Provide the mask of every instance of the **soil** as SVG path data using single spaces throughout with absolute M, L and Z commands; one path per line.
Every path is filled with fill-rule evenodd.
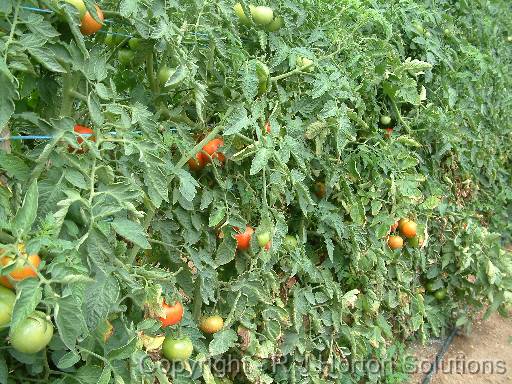
M 512 384 L 512 318 L 504 318 L 495 313 L 491 318 L 485 321 L 479 320 L 475 322 L 471 334 L 456 336 L 445 356 L 437 374 L 433 378 L 430 384 Z M 415 356 L 420 361 L 433 361 L 441 345 L 441 341 L 437 341 L 416 350 Z M 422 384 L 423 374 L 419 373 L 411 376 L 410 384 Z

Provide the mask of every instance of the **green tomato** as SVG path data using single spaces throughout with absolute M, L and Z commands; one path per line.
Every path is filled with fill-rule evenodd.
M 166 83 L 174 72 L 175 71 L 171 70 L 168 66 L 164 66 L 162 67 L 161 67 L 158 74 L 158 78 L 161 85 L 165 85 Z
M 289 235 L 286 235 L 284 239 L 284 246 L 286 250 L 290 251 L 296 248 L 298 244 L 298 243 L 297 239 L 293 236 Z
M 392 120 L 390 116 L 384 115 L 380 117 L 380 120 L 381 124 L 385 126 L 389 126 L 390 125 Z
M 14 303 L 16 296 L 12 291 L 0 285 L 0 327 L 7 325 L 11 320 Z
M 508 42 L 512 42 L 512 36 L 508 36 L 507 39 Z
M 80 15 L 80 18 L 82 18 L 85 14 L 87 11 L 85 4 L 83 0 L 63 0 L 67 3 L 75 7 L 78 11 Z
M 269 231 L 258 234 L 257 237 L 258 243 L 260 247 L 264 247 L 269 243 L 271 238 L 270 233 Z
M 168 359 L 172 361 L 183 361 L 187 360 L 191 357 L 193 350 L 193 345 L 191 340 L 187 337 L 180 339 L 175 339 L 168 337 L 166 337 L 162 345 L 162 349 L 164 356 Z
M 126 66 L 131 65 L 135 56 L 134 52 L 128 49 L 120 49 L 118 53 L 118 57 L 119 61 L 121 64 Z
M 298 57 L 297 60 L 297 67 L 299 68 L 304 67 L 309 65 L 309 67 L 305 69 L 305 71 L 312 72 L 314 69 L 313 61 L 310 59 L 302 57 Z
M 242 3 L 236 3 L 234 7 L 233 8 L 235 13 L 239 19 L 242 24 L 246 25 L 250 25 L 250 21 L 246 14 L 245 13 L 241 4 Z
M 435 282 L 428 282 L 425 286 L 426 291 L 428 292 L 432 292 L 436 291 L 436 289 L 434 283 Z
M 251 5 L 249 6 L 252 18 L 255 23 L 255 24 L 262 25 L 267 25 L 271 23 L 273 19 L 273 12 L 272 8 L 264 6 L 253 6 Z
M 444 300 L 447 294 L 447 290 L 445 289 L 438 289 L 434 294 L 435 298 L 439 301 L 440 301 Z
M 33 354 L 38 352 L 45 348 L 53 337 L 54 329 L 53 325 L 46 317 L 44 313 L 37 311 L 21 322 L 14 331 L 11 329 L 10 339 L 12 347 L 17 351 L 28 354 Z
M 266 26 L 266 30 L 269 32 L 275 32 L 282 28 L 284 24 L 284 21 L 282 17 L 278 16 L 274 18 L 271 23 Z
M 131 38 L 128 42 L 129 47 L 133 50 L 137 50 L 140 48 L 141 42 L 142 40 L 138 38 Z

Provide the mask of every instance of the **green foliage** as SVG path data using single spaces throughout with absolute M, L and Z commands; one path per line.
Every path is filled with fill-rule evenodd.
M 509 4 L 505 1 L 336 1 L 272 2 L 274 17 L 282 17 L 283 27 L 274 31 L 256 26 L 251 19 L 241 24 L 230 1 L 104 1 L 100 4 L 113 24 L 103 29 L 139 38 L 130 62 L 118 63 L 118 53 L 129 41 L 101 33 L 85 38 L 80 34 L 78 11 L 57 1 L 3 0 L 0 5 L 0 136 L 51 135 L 51 140 L 0 142 L 0 244 L 7 249 L 20 241 L 43 259 L 36 278 L 18 282 L 11 328 L 21 323 L 37 309 L 51 316 L 56 332 L 45 351 L 30 355 L 17 352 L 6 341 L 8 329 L 0 330 L 0 383 L 23 382 L 25 378 L 61 383 L 215 383 L 219 374 L 208 364 L 209 358 L 234 358 L 244 366 L 227 368 L 227 376 L 238 383 L 404 382 L 407 378 L 405 342 L 442 335 L 450 325 L 470 326 L 472 316 L 486 306 L 488 315 L 512 302 L 512 257 L 503 246 L 511 242 L 512 183 L 510 178 L 512 97 L 506 91 L 512 84 Z M 191 338 L 194 346 L 192 372 L 163 370 L 157 335 Z M 385 245 L 390 226 L 403 216 L 416 220 L 425 244 L 393 252 Z M 225 165 L 215 159 L 195 173 L 186 164 L 216 135 L 224 138 Z M 236 251 L 235 229 L 247 226 L 272 234 L 270 251 L 260 248 L 254 235 L 248 252 Z M 181 324 L 162 331 L 158 318 L 163 298 L 183 301 L 186 313 Z M 212 336 L 204 336 L 197 327 L 201 314 L 217 313 L 225 319 L 224 329 Z M 353 363 L 370 359 L 391 363 L 389 369 L 375 373 Z M 428 283 L 447 290 L 447 299 L 437 300 L 423 288 Z M 92 127 L 95 140 L 85 136 L 77 143 L 74 124 Z M 379 122 L 382 115 L 391 116 L 394 132 L 387 139 Z M 42 6 L 54 13 L 36 13 L 20 6 Z M 325 196 L 315 195 L 317 182 L 325 182 Z M 86 8 L 93 11 L 93 1 L 85 0 Z

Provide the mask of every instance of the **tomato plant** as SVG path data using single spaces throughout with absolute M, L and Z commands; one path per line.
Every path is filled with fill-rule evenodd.
M 170 337 L 166 337 L 163 343 L 162 348 L 163 355 L 168 359 L 172 361 L 182 361 L 187 360 L 191 357 L 193 350 L 193 345 L 191 339 L 187 337 L 179 339 L 175 339 Z
M 53 336 L 54 330 L 53 324 L 49 321 L 44 313 L 37 311 L 25 318 L 14 330 L 12 328 L 9 336 L 12 347 L 17 351 L 28 354 L 33 354 L 39 352 L 47 346 Z
M 160 321 L 162 325 L 162 327 L 166 327 L 178 324 L 183 319 L 184 309 L 182 305 L 179 301 L 176 301 L 174 305 L 169 305 L 164 301 L 162 305 L 165 315 L 164 317 L 160 317 Z
M 6 341 L 0 355 L 0 382 L 40 382 L 211 383 L 216 379 L 210 362 L 233 357 L 241 361 L 226 367 L 226 376 L 236 383 L 396 382 L 407 374 L 401 367 L 409 342 L 441 337 L 455 323 L 468 328 L 476 313 L 504 312 L 512 299 L 511 222 L 512 193 L 510 100 L 497 90 L 511 89 L 509 2 L 401 1 L 302 2 L 296 1 L 98 1 L 104 15 L 96 15 L 95 1 L 1 0 L 0 7 L 0 212 L 1 282 L 14 284 L 17 297 L 7 332 L 15 333 L 28 314 L 38 310 L 50 316 L 55 331 L 50 344 L 34 356 L 25 356 Z M 183 337 L 190 370 L 163 370 L 162 354 Z M 391 372 L 346 371 L 345 367 L 373 356 L 380 363 L 388 362 L 393 354 Z M 201 314 L 215 314 L 226 321 L 216 334 L 201 332 Z M 37 273 L 25 263 L 26 255 L 36 255 Z M 400 246 L 404 251 L 390 251 L 387 237 Z M 10 274 L 27 271 L 31 278 L 15 279 Z M 256 233 L 246 223 L 258 223 Z M 434 295 L 445 290 L 442 301 Z

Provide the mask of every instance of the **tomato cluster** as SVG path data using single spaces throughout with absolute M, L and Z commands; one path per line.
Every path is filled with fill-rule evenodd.
M 225 156 L 220 150 L 221 147 L 224 146 L 224 140 L 221 138 L 215 138 L 202 147 L 202 151 L 198 152 L 194 157 L 188 160 L 189 169 L 193 171 L 198 171 L 202 169 L 209 163 L 214 159 L 218 160 L 222 165 L 225 161 Z
M 390 228 L 391 235 L 388 236 L 387 243 L 390 249 L 394 250 L 403 248 L 404 242 L 404 238 L 408 240 L 408 245 L 415 249 L 423 245 L 423 239 L 417 235 L 417 225 L 414 221 L 407 219 L 400 219 L 397 223 L 393 224 Z M 400 235 L 392 234 L 399 230 Z

